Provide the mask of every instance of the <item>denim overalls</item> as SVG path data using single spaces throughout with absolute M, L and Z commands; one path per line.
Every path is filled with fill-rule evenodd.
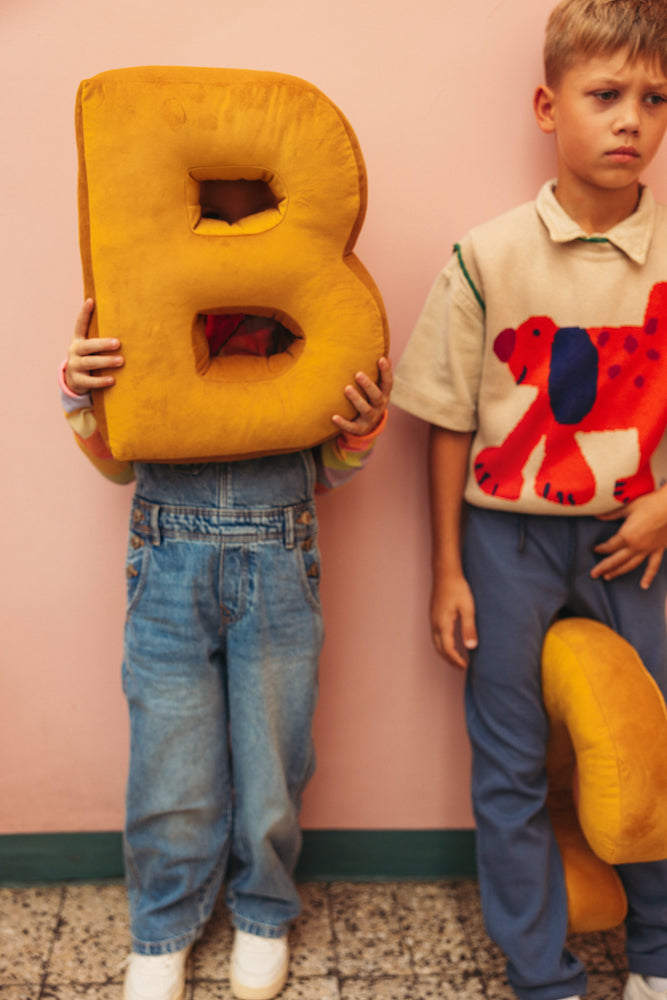
M 127 801 L 125 852 L 134 950 L 146 955 L 173 951 L 186 947 L 201 934 L 224 878 L 228 879 L 227 902 L 237 928 L 267 937 L 283 935 L 300 908 L 292 876 L 301 844 L 298 817 L 302 792 L 315 767 L 310 727 L 316 700 L 318 660 L 323 639 L 314 487 L 316 475 L 313 454 L 309 451 L 237 462 L 190 465 L 137 464 L 127 563 L 128 598 L 123 677 L 130 712 L 131 748 Z

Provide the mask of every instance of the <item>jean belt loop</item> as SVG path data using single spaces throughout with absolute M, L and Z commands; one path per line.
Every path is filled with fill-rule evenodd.
M 285 518 L 284 522 L 285 534 L 285 545 L 287 549 L 291 549 L 295 548 L 295 527 L 294 510 L 291 506 L 285 509 Z
M 152 537 L 152 541 L 155 546 L 159 546 L 161 542 L 159 522 L 159 517 L 160 509 L 159 505 L 155 504 L 151 506 L 150 513 Z

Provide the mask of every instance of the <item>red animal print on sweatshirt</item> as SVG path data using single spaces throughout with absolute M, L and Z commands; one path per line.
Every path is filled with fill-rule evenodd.
M 523 470 L 533 450 L 544 439 L 544 457 L 535 480 L 535 493 L 554 504 L 577 506 L 591 501 L 596 493 L 595 477 L 575 438 L 575 434 L 636 428 L 640 453 L 638 469 L 626 478 L 617 480 L 613 497 L 619 502 L 626 502 L 655 488 L 649 461 L 664 432 L 667 415 L 667 282 L 656 284 L 651 292 L 642 326 L 588 328 L 558 327 L 550 317 L 532 317 L 515 329 L 505 329 L 494 339 L 494 352 L 500 361 L 507 364 L 517 384 L 535 386 L 538 394 L 524 415 L 499 446 L 483 448 L 474 458 L 475 476 L 482 492 L 508 500 L 518 500 L 524 485 Z

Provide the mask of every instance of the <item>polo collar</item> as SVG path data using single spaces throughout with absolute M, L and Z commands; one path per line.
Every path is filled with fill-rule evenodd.
M 547 229 L 552 240 L 557 243 L 565 243 L 577 240 L 593 243 L 608 243 L 618 248 L 637 264 L 641 265 L 645 263 L 654 228 L 655 204 L 650 188 L 642 186 L 639 203 L 636 210 L 627 218 L 603 234 L 587 234 L 565 211 L 557 200 L 554 192 L 556 181 L 550 179 L 539 191 L 536 201 L 537 212 Z

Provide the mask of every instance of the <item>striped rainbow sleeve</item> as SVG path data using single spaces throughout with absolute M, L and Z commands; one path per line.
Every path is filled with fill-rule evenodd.
M 92 464 L 108 479 L 119 484 L 129 484 L 135 479 L 132 463 L 114 460 L 99 430 L 93 409 L 90 395 L 80 396 L 71 392 L 64 382 L 64 362 L 60 370 L 60 382 L 61 400 L 66 419 L 73 432 L 78 445 Z M 374 431 L 362 437 L 343 433 L 319 446 L 315 453 L 317 469 L 316 493 L 320 494 L 328 492 L 345 483 L 364 467 L 371 455 L 376 441 L 386 425 L 387 411 Z
M 388 415 L 386 410 L 377 428 L 366 436 L 358 436 L 342 433 L 335 438 L 320 445 L 315 453 L 317 468 L 316 494 L 324 494 L 348 482 L 369 460 L 374 448 L 375 442 L 386 426 Z
M 60 370 L 59 380 L 62 405 L 66 420 L 74 434 L 76 442 L 89 460 L 106 478 L 117 484 L 129 484 L 135 479 L 132 463 L 119 461 L 113 458 L 99 430 L 92 406 L 92 401 L 89 394 L 82 396 L 72 393 L 66 385 L 64 378 L 64 362 Z

